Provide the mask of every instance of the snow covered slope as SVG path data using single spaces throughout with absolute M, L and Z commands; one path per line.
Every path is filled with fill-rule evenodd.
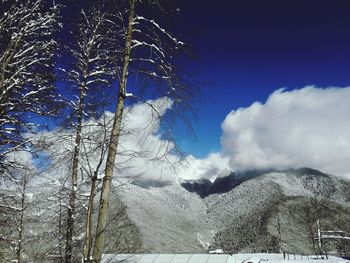
M 138 227 L 142 236 L 142 248 L 144 252 L 155 253 L 200 253 L 205 251 L 210 242 L 211 248 L 222 248 L 227 252 L 249 252 L 278 251 L 276 223 L 278 217 L 282 230 L 282 239 L 285 249 L 290 252 L 313 253 L 312 240 L 309 236 L 315 234 L 316 217 L 321 217 L 322 224 L 329 229 L 350 231 L 350 222 L 346 220 L 350 217 L 350 182 L 308 168 L 269 172 L 242 182 L 229 191 L 218 194 L 212 194 L 203 198 L 195 193 L 191 193 L 176 183 L 144 188 L 133 184 L 122 189 L 121 198 L 128 208 L 128 214 L 131 219 Z M 300 242 L 291 242 L 299 236 L 304 236 Z M 305 216 L 305 211 L 309 211 L 309 223 Z M 329 249 L 336 249 L 333 244 Z
M 199 239 L 209 239 L 212 228 L 211 222 L 207 222 L 206 209 L 206 205 L 200 197 L 187 191 L 179 185 L 174 184 L 161 187 L 145 188 L 135 185 L 131 185 L 123 188 L 121 195 L 123 200 L 128 207 L 128 215 L 136 224 L 139 228 L 143 237 L 143 248 L 144 252 L 162 253 L 167 252 L 171 253 L 180 252 L 187 253 L 202 252 L 205 250 Z
M 341 230 L 350 231 L 350 222 L 346 221 L 350 214 L 349 208 L 350 186 L 349 182 L 332 176 L 323 174 L 311 169 L 299 169 L 280 172 L 271 172 L 247 181 L 238 186 L 228 193 L 221 195 L 212 195 L 204 199 L 208 207 L 209 215 L 218 223 L 214 246 L 233 253 L 242 252 L 279 251 L 276 224 L 277 218 L 280 222 L 284 249 L 290 252 L 309 253 L 313 252 L 312 236 L 316 236 L 317 231 L 316 226 L 317 217 L 321 219 L 322 224 L 330 230 Z M 329 249 L 335 250 L 334 246 Z

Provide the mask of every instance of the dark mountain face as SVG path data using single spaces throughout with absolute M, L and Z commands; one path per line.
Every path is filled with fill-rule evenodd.
M 270 169 L 267 170 L 253 170 L 241 172 L 232 172 L 226 176 L 218 177 L 212 182 L 207 179 L 192 180 L 183 182 L 181 186 L 190 192 L 198 194 L 202 199 L 212 194 L 219 194 L 226 193 L 230 191 L 242 183 L 246 181 L 270 172 L 281 172 L 281 171 Z M 299 176 L 307 176 L 312 177 L 314 176 L 327 177 L 327 175 L 317 170 L 310 168 L 299 168 L 295 169 L 287 169 L 283 172 L 287 172 Z
M 241 183 L 242 183 L 242 181 L 240 177 L 237 173 L 233 172 L 227 176 L 221 177 L 216 178 L 214 182 L 213 182 L 211 186 L 208 190 L 208 195 L 213 194 L 225 193 L 228 192 Z
M 209 180 L 205 179 L 186 181 L 181 184 L 181 186 L 190 192 L 197 193 L 202 199 L 212 194 L 219 194 L 228 192 L 245 181 L 256 177 L 271 171 L 263 170 L 251 170 L 253 171 L 237 172 L 231 172 L 228 176 L 218 177 L 215 179 L 213 183 Z
M 210 180 L 206 179 L 199 179 L 201 180 L 193 181 L 187 181 L 182 183 L 181 186 L 191 193 L 195 193 L 199 195 L 202 198 L 208 196 L 208 192 L 212 185 L 212 183 Z

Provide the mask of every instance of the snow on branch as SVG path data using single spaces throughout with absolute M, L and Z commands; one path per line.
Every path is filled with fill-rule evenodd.
M 24 138 L 21 137 L 20 132 L 22 129 L 30 130 L 30 124 L 22 121 L 18 116 L 26 112 L 37 114 L 52 113 L 54 101 L 53 70 L 54 57 L 57 43 L 53 38 L 54 34 L 60 26 L 57 6 L 48 7 L 43 0 L 35 0 L 31 1 L 16 1 L 8 2 L 5 6 L 4 15 L 0 20 L 0 118 L 0 138 L 2 139 L 0 145 L 2 156 L 18 146 L 23 146 Z M 15 129 L 19 132 L 14 132 L 8 133 L 9 129 Z
M 133 44 L 131 48 L 134 49 L 137 47 L 144 46 L 148 47 L 155 50 L 160 54 L 161 54 L 162 57 L 165 58 L 165 54 L 163 50 L 158 46 L 154 44 L 149 43 L 144 41 L 139 41 L 135 39 L 133 39 L 132 42 Z
M 159 30 L 160 31 L 175 43 L 175 44 L 180 45 L 184 45 L 184 43 L 171 35 L 170 33 L 163 28 L 156 22 L 152 19 L 148 19 L 142 16 L 136 16 L 135 19 L 135 24 L 137 24 L 137 21 L 144 21 L 149 23 Z
M 0 208 L 11 209 L 9 210 L 20 211 L 18 212 L 22 211 L 22 208 L 20 208 L 13 206 L 10 205 L 0 204 Z

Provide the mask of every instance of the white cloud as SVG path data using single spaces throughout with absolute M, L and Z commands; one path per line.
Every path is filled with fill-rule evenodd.
M 230 168 L 242 170 L 260 168 L 283 168 L 307 166 L 338 175 L 350 175 L 350 88 L 318 88 L 309 86 L 302 89 L 289 91 L 280 89 L 271 94 L 264 104 L 257 102 L 253 103 L 250 107 L 238 109 L 229 113 L 222 124 L 223 133 L 221 140 L 223 154 L 229 157 Z
M 129 177 L 142 176 L 143 179 L 161 180 L 168 180 L 172 170 L 164 156 L 174 147 L 173 143 L 162 138 L 159 132 L 161 118 L 167 110 L 171 109 L 172 103 L 168 98 L 164 97 L 156 100 L 149 101 L 146 103 L 138 103 L 126 108 L 122 126 L 124 131 L 120 139 L 117 161 L 119 167 L 126 167 L 122 171 L 123 177 Z M 166 157 L 171 162 L 176 162 L 177 157 L 171 154 Z
M 171 109 L 173 103 L 166 97 L 144 103 L 138 103 L 126 108 L 123 123 L 123 130 L 120 140 L 116 162 L 115 178 L 136 178 L 140 176 L 140 181 L 153 183 L 161 181 L 180 181 L 186 179 L 195 179 L 204 178 L 212 180 L 226 169 L 241 170 L 272 168 L 282 169 L 284 168 L 309 167 L 337 175 L 350 175 L 350 88 L 330 88 L 324 89 L 309 86 L 302 89 L 290 91 L 278 90 L 271 94 L 265 103 L 254 102 L 250 107 L 237 109 L 228 114 L 222 125 L 223 134 L 221 138 L 222 148 L 220 152 L 212 153 L 202 160 L 191 155 L 187 156 L 183 165 L 175 165 L 175 169 L 171 164 L 177 163 L 179 157 L 172 153 L 173 143 L 165 139 L 159 134 L 160 122 L 158 113 L 162 116 L 166 111 Z M 54 132 L 46 132 L 53 137 L 52 150 L 64 159 L 66 165 L 60 166 L 60 174 L 69 175 L 70 159 L 66 157 L 71 155 L 74 144 L 74 131 L 64 130 L 55 135 Z M 86 146 L 91 150 L 97 148 L 89 153 L 90 164 L 94 167 L 98 164 L 100 153 L 97 142 L 103 140 L 103 129 L 97 123 L 104 123 L 102 117 L 99 121 L 91 119 L 85 122 L 85 131 L 83 137 L 90 138 L 91 142 L 85 139 Z M 111 127 L 113 114 L 107 111 L 105 115 L 109 128 Z M 147 103 L 154 105 L 158 110 L 157 114 Z M 104 162 L 100 168 L 103 175 Z M 88 165 L 83 159 L 80 163 Z M 57 142 L 58 137 L 61 141 Z
M 175 181 L 190 174 L 198 174 L 198 169 L 192 172 L 186 172 L 192 165 L 187 166 L 177 165 L 179 157 L 172 152 L 174 145 L 172 141 L 167 140 L 160 134 L 159 130 L 161 126 L 161 118 L 172 106 L 172 101 L 165 97 L 154 100 L 150 100 L 145 103 L 137 103 L 125 108 L 122 124 L 122 132 L 119 140 L 118 151 L 114 173 L 114 177 L 117 181 L 124 178 L 140 180 L 144 182 Z M 90 119 L 83 122 L 83 144 L 81 148 L 81 154 L 80 165 L 84 166 L 85 173 L 91 169 L 94 170 L 97 166 L 100 160 L 101 152 L 101 146 L 104 139 L 109 139 L 111 129 L 113 121 L 114 114 L 110 112 L 106 112 L 100 119 Z M 56 164 L 55 168 L 46 174 L 50 178 L 57 176 L 57 171 L 63 178 L 67 178 L 69 174 L 73 152 L 75 133 L 74 129 L 62 129 L 60 130 L 42 132 L 37 137 L 44 141 L 49 145 L 47 151 L 49 156 L 51 156 L 52 164 Z M 103 177 L 107 153 L 105 153 L 101 167 L 99 177 Z M 193 157 L 188 157 L 191 161 L 186 163 L 193 164 L 192 160 L 197 160 Z M 107 124 L 107 132 L 105 133 L 104 123 Z M 89 153 L 85 156 L 85 150 Z
M 200 178 L 206 179 L 213 180 L 224 171 L 228 169 L 228 162 L 229 158 L 225 157 L 220 153 L 210 153 L 206 158 L 200 159 L 195 158 L 191 155 L 186 158 L 188 165 L 179 168 L 178 177 L 181 179 L 202 179 Z
M 121 138 L 120 147 L 121 151 L 127 152 L 131 150 L 136 153 L 141 153 L 140 157 L 130 158 L 121 156 L 117 157 L 118 162 L 127 167 L 123 172 L 123 176 L 132 177 L 139 174 L 142 175 L 141 180 L 161 181 L 180 181 L 188 179 L 197 179 L 201 178 L 212 179 L 222 172 L 224 168 L 228 167 L 228 158 L 223 157 L 221 153 L 210 153 L 206 159 L 197 159 L 191 155 L 187 156 L 181 164 L 178 163 L 179 159 L 176 155 L 172 154 L 171 150 L 175 145 L 171 142 L 166 140 L 159 135 L 160 120 L 154 110 L 145 103 L 139 103 L 127 108 L 124 120 L 124 127 L 125 131 L 132 131 L 134 132 L 124 134 Z M 149 102 L 157 108 L 159 114 L 163 115 L 166 111 L 171 109 L 172 103 L 168 98 L 161 98 Z

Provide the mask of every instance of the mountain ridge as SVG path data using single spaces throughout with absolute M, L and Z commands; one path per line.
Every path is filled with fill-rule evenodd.
M 263 175 L 269 173 L 276 172 L 280 173 L 284 172 L 291 173 L 297 176 L 313 175 L 322 176 L 328 176 L 320 171 L 312 168 L 303 167 L 301 168 L 297 168 L 295 169 L 291 168 L 283 170 L 271 169 L 264 169 L 241 171 L 233 171 L 229 172 L 227 176 L 217 176 L 212 183 L 209 179 L 185 180 L 181 182 L 181 186 L 191 193 L 197 193 L 202 199 L 212 194 L 219 194 L 228 192 L 237 186 L 244 182 L 249 180 Z
M 201 192 L 207 194 L 203 197 L 196 191 L 190 191 L 181 184 L 168 184 L 161 187 L 145 188 L 135 185 L 121 193 L 121 199 L 128 207 L 128 214 L 133 222 L 139 227 L 143 241 L 143 247 L 144 251 L 155 253 L 201 253 L 206 251 L 205 243 L 210 243 L 210 249 L 223 248 L 225 252 L 235 253 L 242 252 L 277 251 L 275 218 L 280 217 L 289 235 L 294 235 L 293 231 L 302 235 L 305 230 L 305 222 L 298 219 L 303 217 L 302 212 L 308 207 L 311 212 L 313 200 L 325 200 L 325 211 L 335 211 L 334 219 L 330 214 L 325 221 L 326 226 L 331 226 L 330 222 L 334 221 L 334 228 L 341 228 L 341 222 L 346 222 L 346 217 L 350 217 L 349 205 L 350 189 L 350 182 L 328 174 L 309 168 L 301 168 L 297 169 L 288 169 L 283 171 L 255 172 L 251 171 L 249 179 L 240 177 L 236 174 L 227 176 L 233 182 L 227 189 L 224 184 L 226 179 L 218 180 L 216 192 Z M 297 246 L 285 245 L 296 252 L 311 253 L 310 239 Z M 291 218 L 291 225 L 281 211 L 287 213 L 291 209 L 296 209 L 295 216 Z M 347 222 L 344 229 L 350 232 L 350 222 Z M 201 182 L 210 186 L 215 185 L 215 180 L 211 185 L 205 180 Z M 336 214 L 340 211 L 346 211 L 341 214 Z M 316 228 L 313 222 L 312 229 Z M 220 189 L 221 184 L 225 188 Z M 195 181 L 191 181 L 194 186 Z

